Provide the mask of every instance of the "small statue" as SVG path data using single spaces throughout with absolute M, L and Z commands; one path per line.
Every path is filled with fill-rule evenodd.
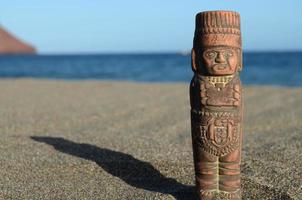
M 218 199 L 237 200 L 241 200 L 240 177 L 240 170 L 242 139 L 242 87 L 239 76 L 239 72 L 242 68 L 242 50 L 240 24 L 240 16 L 238 13 L 229 11 L 210 11 L 197 14 L 196 19 L 196 27 L 192 52 L 192 68 L 194 75 L 190 85 L 191 121 L 194 160 L 196 183 L 200 200 L 214 200 Z

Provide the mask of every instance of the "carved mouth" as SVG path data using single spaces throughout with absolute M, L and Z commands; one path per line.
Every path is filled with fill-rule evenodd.
M 222 71 L 227 70 L 228 67 L 229 69 L 229 65 L 225 64 L 216 64 L 211 68 L 215 71 Z

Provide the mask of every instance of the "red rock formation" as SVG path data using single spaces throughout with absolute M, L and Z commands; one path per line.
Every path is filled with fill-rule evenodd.
M 2 28 L 0 26 L 0 54 L 32 54 L 36 53 L 36 52 L 35 48 L 27 44 L 26 44 Z

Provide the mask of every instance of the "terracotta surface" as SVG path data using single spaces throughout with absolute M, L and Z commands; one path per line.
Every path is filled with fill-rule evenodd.
M 0 26 L 0 54 L 32 54 L 36 52 L 35 48 L 27 44 L 26 44 L 15 37 L 13 35 L 2 28 Z
M 238 13 L 227 11 L 211 11 L 197 14 L 196 19 L 196 26 L 192 56 L 192 67 L 194 74 L 190 87 L 191 111 L 191 123 L 196 183 L 199 199 L 204 200 L 221 199 L 236 200 L 241 199 L 240 178 L 240 171 L 242 135 L 242 87 L 238 73 L 242 68 L 242 57 L 240 23 L 240 17 Z

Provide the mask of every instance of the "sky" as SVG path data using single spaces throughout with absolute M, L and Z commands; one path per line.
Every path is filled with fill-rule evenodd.
M 12 33 L 23 40 L 35 46 L 41 54 L 104 53 L 124 53 L 186 51 L 191 49 L 195 22 L 195 16 L 198 12 L 212 10 L 231 10 L 239 12 L 241 16 L 243 43 L 244 51 L 271 51 L 302 50 L 302 0 L 296 0 L 221 0 L 153 0 L 149 1 L 139 0 L 50 0 L 0 0 L 0 24 Z

